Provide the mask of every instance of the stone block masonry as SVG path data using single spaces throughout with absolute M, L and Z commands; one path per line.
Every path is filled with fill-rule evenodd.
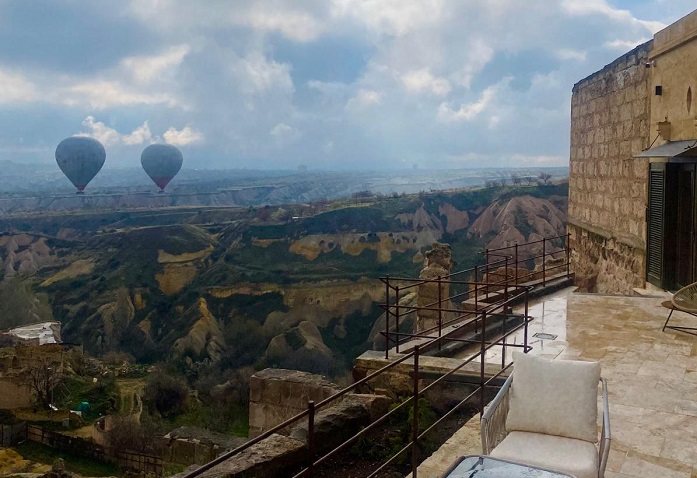
M 266 369 L 254 374 L 250 380 L 249 437 L 254 438 L 277 425 L 306 410 L 309 400 L 314 400 L 316 403 L 337 393 L 340 389 L 337 385 L 319 376 L 300 371 L 280 369 Z
M 646 160 L 639 160 L 632 157 L 650 145 L 649 70 L 645 67 L 652 45 L 649 40 L 574 86 L 571 104 L 571 138 L 569 192 L 568 231 L 571 235 L 572 268 L 576 273 L 577 284 L 583 291 L 607 293 L 631 293 L 633 287 L 643 287 L 645 274 L 645 244 L 648 164 Z

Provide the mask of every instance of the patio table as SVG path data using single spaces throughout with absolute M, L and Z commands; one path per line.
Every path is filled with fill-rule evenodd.
M 574 478 L 573 475 L 540 468 L 529 465 L 493 458 L 489 456 L 473 455 L 461 456 L 440 478 L 557 478 Z

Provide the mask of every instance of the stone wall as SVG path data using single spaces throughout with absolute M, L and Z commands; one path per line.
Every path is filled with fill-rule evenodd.
M 31 388 L 21 383 L 17 377 L 0 377 L 0 409 L 9 409 L 29 407 L 33 404 L 34 398 Z
M 569 224 L 568 229 L 572 251 L 571 257 L 572 267 L 576 275 L 575 284 L 582 291 L 597 291 L 603 293 L 633 294 L 633 288 L 645 286 L 645 253 L 643 248 L 632 247 L 609 236 Z
M 645 278 L 645 245 L 648 161 L 632 157 L 650 145 L 649 69 L 645 67 L 652 44 L 649 40 L 574 86 L 571 105 L 571 139 L 568 222 L 572 252 L 572 268 L 576 273 L 577 283 L 583 291 L 609 293 L 629 293 L 633 287 L 643 286 Z
M 294 370 L 276 369 L 266 369 L 254 374 L 250 380 L 249 433 L 249 438 L 254 438 L 277 425 L 307 409 L 309 400 L 314 400 L 316 403 L 334 394 L 340 390 L 338 386 L 320 376 Z

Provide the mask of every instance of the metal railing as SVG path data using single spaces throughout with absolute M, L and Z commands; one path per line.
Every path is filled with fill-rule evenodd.
M 411 439 L 396 453 L 365 478 L 372 478 L 396 461 L 407 452 L 411 452 L 412 477 L 417 478 L 419 458 L 419 445 L 425 437 L 464 406 L 476 401 L 478 412 L 483 413 L 487 388 L 494 387 L 512 363 L 506 359 L 508 347 L 519 348 L 526 352 L 530 350 L 528 343 L 528 324 L 533 318 L 529 315 L 528 304 L 529 294 L 533 287 L 522 282 L 517 277 L 512 281 L 507 278 L 493 282 L 479 281 L 479 277 L 493 277 L 496 268 L 520 263 L 536 258 L 519 256 L 521 246 L 514 245 L 506 248 L 493 249 L 483 252 L 486 260 L 484 265 L 431 280 L 386 277 L 381 279 L 385 284 L 386 301 L 382 306 L 386 313 L 386 359 L 390 358 L 389 345 L 394 344 L 395 351 L 391 362 L 320 402 L 309 401 L 307 409 L 210 462 L 187 474 L 182 478 L 194 478 L 241 453 L 274 434 L 306 421 L 308 456 L 306 463 L 293 477 L 312 477 L 314 470 L 378 428 L 405 408 L 412 407 Z M 319 410 L 334 405 L 349 393 L 360 390 L 372 380 L 404 363 L 411 363 L 412 389 L 411 396 L 337 446 L 325 453 L 318 453 L 315 434 L 316 416 Z M 422 429 L 419 423 L 418 402 L 425 393 L 462 371 L 468 364 L 479 362 L 479 367 L 472 385 L 476 385 L 473 391 L 463 398 L 435 422 Z M 426 351 L 436 347 L 440 348 L 444 342 L 465 344 L 475 347 L 470 355 L 458 361 L 455 366 L 426 385 L 422 386 L 423 369 L 420 365 L 420 359 Z M 406 312 L 434 312 L 438 314 L 438 325 L 414 334 L 399 331 L 400 315 Z M 430 283 L 438 283 L 438 300 L 429 304 L 412 306 L 400 305 L 399 300 L 404 291 Z M 468 297 L 474 293 L 475 310 L 465 311 L 453 304 L 453 300 Z M 494 347 L 501 347 L 501 365 L 491 363 L 487 372 L 486 354 Z M 545 279 L 544 264 L 545 257 L 565 250 L 557 248 L 555 252 L 545 251 L 545 245 L 566 235 L 535 242 L 542 242 L 543 283 Z M 462 330 L 471 328 L 475 334 L 464 337 L 442 331 L 449 326 Z M 496 299 L 478 300 L 478 296 L 484 291 L 488 297 L 496 287 L 505 292 L 498 294 Z M 523 344 L 509 343 L 507 338 L 523 329 Z M 400 343 L 418 340 L 407 353 L 399 353 Z M 512 305 L 524 303 L 523 313 L 512 314 Z M 452 286 L 459 291 L 445 297 L 445 285 Z M 394 331 L 389 328 L 390 316 L 396 319 Z M 503 252 L 514 247 L 513 258 Z M 568 238 L 565 247 L 568 273 Z M 461 280 L 473 273 L 474 281 Z M 444 320 L 447 314 L 454 316 Z
M 484 258 L 484 264 L 431 279 L 395 277 L 387 276 L 380 278 L 385 287 L 385 303 L 380 305 L 385 311 L 385 330 L 380 332 L 385 339 L 385 358 L 389 358 L 390 350 L 398 353 L 404 344 L 431 337 L 432 332 L 443 338 L 444 329 L 474 323 L 475 330 L 479 321 L 475 318 L 487 307 L 509 301 L 509 296 L 521 286 L 540 285 L 544 288 L 551 279 L 570 276 L 570 261 L 569 234 L 524 243 L 484 250 L 480 253 Z M 413 320 L 418 316 L 430 316 L 431 322 L 437 313 L 436 324 L 426 328 L 415 334 L 400 331 L 401 324 L 409 314 Z M 437 300 L 427 303 L 405 304 L 400 301 L 408 294 L 428 286 L 437 288 Z M 557 264 L 547 265 L 553 259 Z M 539 268 L 534 267 L 539 260 Z M 439 350 L 442 343 L 437 342 Z

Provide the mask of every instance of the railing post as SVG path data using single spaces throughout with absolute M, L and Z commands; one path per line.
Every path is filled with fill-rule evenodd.
M 418 405 L 419 397 L 418 377 L 419 367 L 419 346 L 417 345 L 414 349 L 414 359 L 413 382 L 413 393 L 412 404 L 413 408 L 412 419 L 412 478 L 417 478 L 418 458 L 418 449 L 417 445 L 418 437 L 418 419 L 419 403 Z
M 489 252 L 488 248 L 486 249 L 485 250 L 485 258 L 486 272 L 484 272 L 488 275 L 490 271 L 489 270 Z M 485 298 L 488 296 L 489 290 L 488 286 L 485 286 L 484 291 L 485 289 Z M 489 281 L 488 277 L 486 282 L 488 285 Z M 484 279 L 484 274 L 483 277 L 483 282 L 485 282 Z
M 396 299 L 395 303 L 396 313 L 395 312 L 396 320 L 395 328 L 396 332 L 396 338 L 395 343 L 396 345 L 395 349 L 396 353 L 399 353 L 400 335 L 399 336 L 400 331 L 399 326 L 400 317 L 399 294 L 400 289 L 398 285 L 395 288 Z M 417 324 L 418 322 L 418 308 L 417 310 Z
M 525 303 L 524 310 L 524 315 L 525 313 L 524 320 L 524 353 L 528 353 L 528 314 L 529 310 L 528 306 L 529 290 L 530 289 L 526 288 L 524 298 Z
M 544 237 L 543 238 L 542 242 L 543 250 L 542 255 L 542 259 L 543 265 L 542 263 L 543 283 L 543 288 L 546 284 L 546 241 Z
M 567 278 L 569 277 L 570 273 L 570 233 L 567 233 L 566 238 L 566 258 Z
M 478 267 L 479 266 L 475 265 L 474 270 L 475 294 L 475 314 L 478 308 Z
M 515 284 L 517 287 L 518 283 L 518 257 L 518 244 L 519 243 L 515 242 L 515 266 L 514 264 L 515 270 Z
M 438 279 L 438 337 L 440 338 L 442 335 L 442 278 L 439 274 Z M 441 350 L 442 341 L 440 339 L 438 345 L 438 349 Z
M 389 359 L 389 344 L 390 346 L 389 337 L 389 327 L 390 319 L 391 311 L 390 313 L 389 294 L 389 275 L 387 275 L 385 279 L 385 293 L 386 309 L 385 307 L 386 312 L 385 337 L 385 360 Z
M 485 396 L 485 381 L 484 377 L 485 371 L 485 364 L 486 342 L 486 308 L 482 313 L 481 343 L 480 354 L 480 419 L 483 414 L 484 410 Z
M 311 400 L 308 403 L 308 440 L 309 456 L 310 458 L 308 468 L 308 476 L 312 478 L 313 474 L 313 469 L 316 451 L 315 444 L 314 430 L 315 408 L 315 402 Z
M 505 268 L 504 275 L 504 303 L 506 303 L 508 299 L 508 288 L 509 274 L 508 276 L 509 263 L 508 261 L 509 259 L 507 254 L 505 257 L 504 270 Z M 504 314 L 506 310 L 506 306 L 504 306 Z

